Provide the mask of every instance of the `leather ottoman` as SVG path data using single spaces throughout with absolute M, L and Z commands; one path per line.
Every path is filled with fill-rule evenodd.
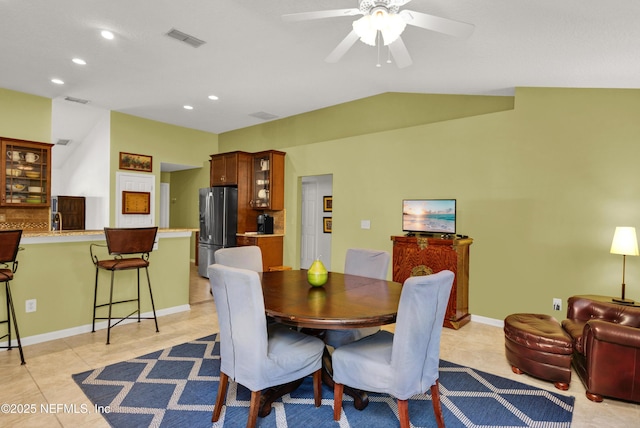
M 553 382 L 556 388 L 563 390 L 568 390 L 571 378 L 571 361 L 573 349 L 573 343 L 571 338 L 563 329 L 560 323 L 553 317 L 541 314 L 525 314 L 521 313 L 507 316 L 504 321 L 505 345 L 505 351 L 508 362 L 512 365 L 512 372 L 519 374 L 526 373 L 532 376 Z

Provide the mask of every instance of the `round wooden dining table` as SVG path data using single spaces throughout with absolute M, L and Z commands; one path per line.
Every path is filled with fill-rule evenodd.
M 279 323 L 301 328 L 305 331 L 321 337 L 327 329 L 349 329 L 378 326 L 395 323 L 402 286 L 396 282 L 333 272 L 329 272 L 327 281 L 322 287 L 313 287 L 307 282 L 307 270 L 289 270 L 262 273 L 262 284 L 266 314 Z M 297 384 L 271 390 L 261 408 L 260 415 L 265 416 L 270 412 L 271 402 L 280 396 L 298 387 L 302 380 Z M 368 398 L 365 392 L 350 388 L 345 385 L 344 392 L 354 397 L 354 406 L 361 410 L 367 406 Z M 326 350 L 323 360 L 323 381 L 332 388 L 333 384 L 330 353 Z

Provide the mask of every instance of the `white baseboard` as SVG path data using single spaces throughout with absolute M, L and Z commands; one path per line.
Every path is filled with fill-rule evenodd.
M 493 326 L 497 327 L 504 328 L 504 321 L 502 320 L 494 319 L 477 315 L 472 314 L 471 317 L 471 321 L 472 321 Z
M 87 324 L 85 325 L 79 326 L 57 331 L 26 337 L 21 337 L 21 341 L 23 346 L 31 345 L 68 337 L 80 334 L 87 333 L 92 331 L 92 324 Z M 186 304 L 184 305 L 163 309 L 156 311 L 157 317 L 160 317 L 172 314 L 190 310 L 190 304 Z M 107 328 L 107 321 L 97 322 L 95 326 L 96 330 L 102 330 Z M 140 315 L 144 317 L 153 317 L 153 312 L 147 312 Z M 126 324 L 138 321 L 135 319 L 124 320 L 121 324 Z M 17 340 L 13 339 L 11 345 L 17 347 Z M 5 340 L 0 346 L 7 346 L 7 342 Z

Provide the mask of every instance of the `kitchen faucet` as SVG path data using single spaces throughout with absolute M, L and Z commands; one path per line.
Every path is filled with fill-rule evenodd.
M 62 231 L 63 228 L 62 223 L 62 214 L 59 212 L 57 212 L 54 217 L 54 230 L 61 231 Z M 56 225 L 57 222 L 57 229 L 55 229 Z

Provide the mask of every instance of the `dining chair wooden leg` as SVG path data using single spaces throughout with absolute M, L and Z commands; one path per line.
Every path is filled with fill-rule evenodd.
M 319 369 L 313 373 L 314 395 L 314 401 L 315 407 L 320 407 L 322 400 L 322 369 Z
M 342 403 L 344 384 L 334 383 L 334 420 L 338 422 L 341 418 Z
M 431 390 L 432 402 L 435 416 L 438 428 L 445 428 L 444 420 L 442 410 L 440 399 L 439 390 L 439 382 L 440 381 L 436 380 L 435 384 L 431 386 Z
M 220 375 L 219 385 L 215 404 L 214 409 L 212 416 L 212 422 L 216 422 L 219 418 L 221 413 L 222 406 L 223 406 L 226 400 L 226 396 L 228 383 L 228 377 L 225 373 L 221 372 Z
M 249 428 L 254 428 L 256 425 L 258 415 L 260 407 L 260 403 L 261 391 L 251 391 L 251 397 L 248 420 L 246 427 Z
M 408 428 L 410 427 L 408 407 L 408 400 L 402 400 L 398 399 L 397 401 L 398 407 L 398 411 L 400 423 L 400 427 L 403 428 Z

